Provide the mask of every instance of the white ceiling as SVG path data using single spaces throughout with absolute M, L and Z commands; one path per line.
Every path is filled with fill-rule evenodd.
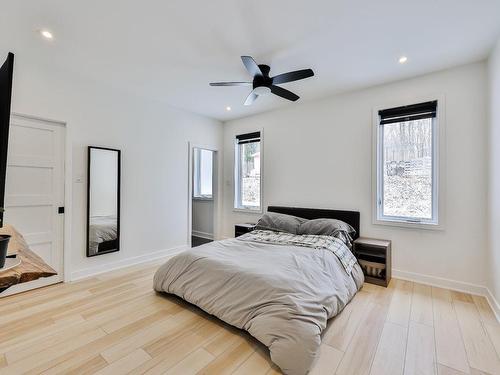
M 316 74 L 314 78 L 282 85 L 301 96 L 300 101 L 319 98 L 339 92 L 409 77 L 486 58 L 500 33 L 500 0 L 319 0 L 315 1 L 293 0 L 246 0 L 105 0 L 2 0 L 0 10 L 0 47 L 16 52 L 16 59 L 35 61 L 41 65 L 49 64 L 87 78 L 200 114 L 223 120 L 236 118 L 294 104 L 274 96 L 260 97 L 252 107 L 243 107 L 249 87 L 208 87 L 211 81 L 251 80 L 240 60 L 240 55 L 251 55 L 260 63 L 271 65 L 271 75 L 302 68 L 312 68 Z M 50 42 L 42 39 L 35 31 L 42 28 L 50 29 L 56 38 Z M 400 65 L 397 61 L 402 54 L 408 56 L 408 64 Z M 232 106 L 232 112 L 225 111 L 226 106 Z

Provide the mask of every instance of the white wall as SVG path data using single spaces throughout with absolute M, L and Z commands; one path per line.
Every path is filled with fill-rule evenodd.
M 233 138 L 237 133 L 253 131 L 263 128 L 264 166 L 264 205 L 284 205 L 359 210 L 361 214 L 361 235 L 393 240 L 393 266 L 398 274 L 408 277 L 425 275 L 433 278 L 427 281 L 436 281 L 442 278 L 485 286 L 486 261 L 486 183 L 487 179 L 486 154 L 486 133 L 487 71 L 485 63 L 477 63 L 408 80 L 335 96 L 321 101 L 290 104 L 288 108 L 229 122 L 224 126 L 224 235 L 231 237 L 234 223 L 258 220 L 258 216 L 232 212 L 233 194 Z M 446 228 L 442 231 L 407 229 L 372 225 L 371 171 L 372 165 L 372 108 L 403 99 L 411 103 L 417 98 L 430 95 L 444 95 L 446 103 L 447 149 L 443 150 L 446 163 L 445 179 L 447 188 L 445 196 L 446 212 Z
M 67 122 L 68 132 L 68 162 L 66 170 L 72 181 L 72 210 L 66 213 L 66 219 L 71 218 L 71 240 L 67 243 L 70 271 L 73 276 L 81 276 L 97 267 L 102 270 L 126 263 L 136 256 L 147 256 L 153 252 L 187 245 L 188 213 L 188 142 L 220 145 L 222 140 L 222 125 L 217 121 L 175 109 L 163 103 L 150 101 L 104 86 L 99 82 L 92 82 L 61 71 L 53 71 L 50 67 L 38 65 L 36 61 L 25 61 L 22 54 L 16 54 L 12 108 L 14 112 Z M 122 150 L 121 211 L 121 248 L 119 252 L 91 258 L 85 257 L 86 185 L 87 145 L 105 146 Z M 76 178 L 83 178 L 83 182 L 77 183 Z M 3 57 L 8 51 L 0 51 Z
M 500 232 L 500 38 L 489 60 L 490 96 L 489 100 L 490 106 L 489 153 L 489 246 L 488 259 L 489 271 L 489 281 L 488 285 L 497 303 L 500 302 L 500 242 L 498 236 Z M 500 311 L 500 305 L 496 307 Z
M 209 238 L 213 238 L 214 226 L 214 204 L 213 200 L 205 200 L 193 199 L 193 206 L 192 227 L 193 235 Z

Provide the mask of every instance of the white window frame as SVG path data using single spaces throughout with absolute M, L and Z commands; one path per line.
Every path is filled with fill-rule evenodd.
M 193 199 L 200 200 L 213 201 L 214 183 L 214 173 L 213 175 L 214 167 L 214 156 L 215 158 L 214 151 L 209 149 L 197 148 L 193 148 L 193 150 L 198 149 L 200 151 L 197 155 L 196 160 L 193 160 L 194 171 L 193 176 L 194 176 L 193 183 Z M 201 163 L 201 150 L 204 150 L 212 152 L 212 195 L 206 195 L 198 194 L 201 190 L 201 172 L 200 167 Z
M 238 212 L 261 214 L 263 213 L 263 195 L 264 173 L 264 162 L 263 164 L 264 156 L 264 137 L 263 129 L 256 129 L 258 130 L 241 131 L 233 135 L 233 140 L 234 154 L 233 161 L 233 211 Z M 241 169 L 240 165 L 241 155 L 241 149 L 238 144 L 236 137 L 241 134 L 251 133 L 253 132 L 260 132 L 260 203 L 258 208 L 253 208 L 250 206 L 243 206 L 239 204 L 241 197 L 241 192 L 240 188 L 241 180 Z
M 443 95 L 406 99 L 401 101 L 384 104 L 373 108 L 373 141 L 372 180 L 372 223 L 376 225 L 384 225 L 401 227 L 406 228 L 436 230 L 444 230 L 445 218 L 445 177 L 446 175 L 443 155 L 445 155 L 445 129 L 446 125 L 445 110 L 445 99 Z M 433 179 L 433 219 L 429 220 L 422 219 L 418 220 L 405 217 L 383 216 L 383 166 L 381 162 L 383 158 L 382 149 L 383 145 L 381 141 L 383 134 L 383 130 L 380 121 L 379 111 L 385 109 L 414 104 L 434 100 L 438 100 L 436 118 L 433 119 L 433 137 L 432 141 L 433 153 L 432 167 Z

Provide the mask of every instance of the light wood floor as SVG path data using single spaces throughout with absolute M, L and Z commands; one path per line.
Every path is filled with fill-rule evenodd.
M 152 276 L 158 264 L 126 269 L 71 284 L 61 284 L 0 299 L 0 374 L 183 374 L 276 374 L 280 371 L 271 364 L 267 350 L 246 334 L 230 327 L 175 298 L 155 294 L 152 290 Z M 484 298 L 394 279 L 388 289 L 367 284 L 337 318 L 331 321 L 324 336 L 319 360 L 312 374 L 433 374 L 446 375 L 469 374 L 500 374 L 500 327 Z

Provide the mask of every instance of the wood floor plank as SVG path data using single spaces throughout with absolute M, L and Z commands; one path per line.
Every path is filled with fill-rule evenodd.
M 377 346 L 383 329 L 387 314 L 387 308 L 378 304 L 370 302 L 370 307 L 365 315 L 365 317 L 358 327 L 355 334 L 348 347 L 337 370 L 337 374 L 342 375 L 349 375 L 368 374 L 374 357 L 376 352 Z
M 470 368 L 469 372 L 467 373 L 462 372 L 440 364 L 438 364 L 438 375 L 492 375 L 473 368 Z
M 154 341 L 163 335 L 168 334 L 179 327 L 189 330 L 189 326 L 201 318 L 186 309 L 174 315 L 169 315 L 165 313 L 162 319 L 139 330 L 125 339 L 120 341 L 115 345 L 101 352 L 101 354 L 109 364 L 129 354 L 136 349 L 138 349 Z
M 484 326 L 489 337 L 496 351 L 498 357 L 499 356 L 500 358 L 500 324 L 484 324 Z
M 375 286 L 370 290 L 371 298 L 371 302 L 379 304 L 385 306 L 389 306 L 392 300 L 393 295 L 394 291 L 395 280 L 393 279 L 390 283 L 389 287 L 376 286 L 371 284 L 365 284 Z
M 437 372 L 435 355 L 434 332 L 433 328 L 427 325 L 414 322 L 411 321 L 408 332 L 408 341 L 407 345 L 404 369 L 404 375 L 410 375 L 427 374 L 431 375 Z
M 106 311 L 114 307 L 123 306 L 123 304 L 128 303 L 142 297 L 154 295 L 151 290 L 140 287 L 134 287 L 136 286 L 130 288 L 126 291 L 115 294 L 103 294 L 93 298 L 91 302 L 86 303 L 84 307 L 78 309 L 81 315 L 86 319 Z M 71 311 L 60 314 L 60 317 L 71 313 Z M 58 315 L 54 315 L 53 318 L 58 318 Z
M 393 285 L 394 290 L 387 317 L 387 320 L 393 323 L 398 324 L 405 326 L 408 326 L 410 316 L 411 306 L 413 287 L 413 283 L 408 281 L 402 280 L 395 280 Z
M 473 368 L 470 368 L 470 374 L 473 375 L 493 375 Z M 497 374 L 492 374 L 495 375 Z
M 366 314 L 372 296 L 369 292 L 360 291 L 348 305 L 344 309 L 339 315 L 328 322 L 327 327 L 323 335 L 323 342 L 341 351 L 345 351 L 347 348 L 356 330 Z
M 253 375 L 264 374 L 270 370 L 272 363 L 269 357 L 269 350 L 260 348 L 255 350 L 241 365 L 233 373 L 233 375 Z M 310 375 L 315 375 L 314 368 L 310 373 Z M 331 352 L 327 352 L 329 353 L 325 353 L 325 357 L 331 354 Z M 334 351 L 336 349 L 330 348 Z
M 0 327 L 0 345 L 4 342 L 10 342 L 18 337 L 28 334 L 28 335 L 34 330 L 40 327 L 43 327 L 53 325 L 55 321 L 42 315 L 38 315 L 40 316 L 32 317 L 23 321 L 18 321 L 9 325 L 5 327 Z
M 486 324 L 496 325 L 500 324 L 499 323 L 496 318 L 494 313 L 491 308 L 486 298 L 482 296 L 473 295 L 472 298 L 479 312 L 482 322 Z
M 147 295 L 136 296 L 134 299 L 120 303 L 114 306 L 108 306 L 105 310 L 92 312 L 88 311 L 82 313 L 82 317 L 88 321 L 99 321 L 103 326 L 107 323 L 118 321 L 122 318 L 128 316 L 129 314 L 142 308 L 148 307 L 152 304 L 156 304 L 162 302 L 156 295 L 145 294 Z M 126 304 L 127 308 L 123 308 L 124 304 Z M 115 329 L 109 329 L 110 333 Z
M 452 300 L 451 291 L 433 287 L 432 290 L 434 327 L 437 361 L 441 364 L 462 372 L 468 373 L 469 367 L 467 356 L 465 349 L 459 324 L 457 319 Z
M 405 361 L 407 337 L 407 328 L 390 322 L 386 322 L 384 326 L 372 366 L 370 371 L 370 375 L 402 375 Z
M 19 374 L 28 372 L 39 366 L 40 364 L 47 363 L 60 356 L 73 351 L 85 345 L 105 336 L 105 332 L 100 329 L 96 329 L 85 333 L 69 340 L 48 348 L 31 356 L 27 360 L 15 362 L 7 367 L 0 369 L 0 374 Z M 35 371 L 35 373 L 40 373 L 43 371 Z
M 55 319 L 61 318 L 79 312 L 83 315 L 88 315 L 90 310 L 93 314 L 111 307 L 122 305 L 130 301 L 139 296 L 150 294 L 152 291 L 139 287 L 135 287 L 124 292 L 116 294 L 110 292 L 102 295 L 97 298 L 91 294 L 89 296 L 82 299 L 76 303 L 66 305 L 61 309 L 56 309 L 52 312 L 49 312 L 50 316 Z
M 268 371 L 266 374 L 267 375 L 282 375 L 282 373 L 278 367 L 279 366 L 273 365 Z
M 153 357 L 160 356 L 165 353 L 187 340 L 195 340 L 195 343 L 189 344 L 193 349 L 204 345 L 220 334 L 223 329 L 221 325 L 216 324 L 210 320 L 206 319 L 198 319 L 186 329 L 186 327 L 182 325 L 167 332 L 164 332 L 161 337 L 142 347 Z
M 437 367 L 438 369 L 438 375 L 467 375 L 470 373 L 465 373 L 449 367 L 443 365 L 438 363 Z
M 453 299 L 451 293 L 452 291 L 450 290 L 432 286 L 432 288 L 431 286 L 433 300 L 437 300 L 436 299 L 449 302 L 453 302 Z
M 256 348 L 247 340 L 243 340 L 243 341 L 229 348 L 216 358 L 201 369 L 199 372 L 205 375 L 221 375 L 230 374 L 240 366 L 245 361 L 250 357 Z
M 0 341 L 0 353 L 4 353 L 28 345 L 32 342 L 57 333 L 74 325 L 84 322 L 84 320 L 80 315 L 75 315 L 70 318 L 55 322 L 39 327 L 34 327 L 23 334 L 20 334 L 7 340 Z
M 143 363 L 151 359 L 151 358 L 146 352 L 141 349 L 137 349 L 126 356 L 114 362 L 95 373 L 95 375 L 108 375 L 123 374 L 127 373 L 131 370 L 139 366 Z
M 11 350 L 5 353 L 8 362 L 11 364 L 32 356 L 44 350 L 49 346 L 57 345 L 63 343 L 79 336 L 91 330 L 100 329 L 97 325 L 88 322 L 84 322 L 80 324 L 72 325 L 65 329 L 50 335 L 44 336 L 34 341 L 32 341 L 20 347 Z
M 332 347 L 328 345 L 322 345 L 320 348 L 320 352 L 319 356 L 308 375 L 323 375 L 334 374 L 339 365 L 342 358 L 344 354 L 343 352 Z
M 6 297 L 0 298 L 0 307 L 7 305 L 18 304 L 23 308 L 34 306 L 47 301 L 53 301 L 59 298 L 85 290 L 94 285 L 97 285 L 101 282 L 96 278 L 92 278 L 73 283 L 60 283 L 13 295 Z
M 59 311 L 60 309 L 64 309 L 75 304 L 79 304 L 85 297 L 89 297 L 92 295 L 87 291 L 83 291 L 55 300 L 50 300 L 33 307 L 24 309 L 15 313 L 0 317 L 0 333 L 4 333 L 6 329 L 10 328 L 17 323 L 22 323 L 31 318 L 51 318 L 53 312 Z
M 431 288 L 432 287 L 417 283 L 414 283 L 411 307 L 410 320 L 419 323 L 428 325 L 433 326 L 433 310 L 432 301 Z
M 207 351 L 216 357 L 220 355 L 229 348 L 240 343 L 244 340 L 241 336 L 236 334 L 233 330 L 226 330 L 217 336 L 211 341 L 203 346 Z
M 472 296 L 472 295 L 463 292 L 455 291 L 452 290 L 451 293 L 450 291 L 453 301 L 457 301 L 469 303 L 474 303 Z
M 467 303 L 455 300 L 454 305 L 464 341 L 466 351 L 470 366 L 479 370 L 494 374 L 500 373 L 500 360 L 496 353 L 492 343 L 489 338 L 482 325 L 478 311 L 473 303 Z
M 153 324 L 157 321 L 165 318 L 163 313 L 153 315 L 149 316 L 139 321 L 133 323 L 117 331 L 100 338 L 80 347 L 76 350 L 64 353 L 49 361 L 41 363 L 29 372 L 29 374 L 38 374 L 42 372 L 49 374 L 56 374 L 63 373 L 69 368 L 73 368 L 87 361 L 108 348 L 132 336 L 138 331 L 149 325 Z
M 101 355 L 97 355 L 89 360 L 81 364 L 65 369 L 64 375 L 94 375 L 98 371 L 107 366 L 108 364 Z M 46 375 L 47 373 L 46 371 L 40 375 Z
M 0 314 L 2 315 L 15 314 L 15 312 L 22 310 L 22 307 L 17 303 L 13 303 L 12 305 L 8 305 L 0 306 Z
M 197 374 L 201 370 L 207 366 L 214 358 L 212 355 L 202 348 L 199 348 L 172 368 L 165 373 L 165 375 L 192 375 Z M 149 372 L 145 374 L 150 375 Z
M 189 332 L 185 334 L 177 337 L 173 340 L 159 348 L 156 347 L 154 351 L 152 352 L 147 349 L 145 349 L 153 358 L 135 369 L 129 375 L 137 375 L 146 373 L 150 374 L 163 374 L 182 360 L 194 351 L 203 346 L 205 338 L 201 336 L 196 332 Z
M 174 314 L 179 312 L 183 309 L 178 306 L 173 306 L 169 308 L 164 308 L 159 304 L 152 304 L 140 308 L 132 309 L 128 310 L 128 313 L 120 316 L 99 326 L 107 333 L 111 333 L 116 331 L 128 325 L 141 319 L 145 316 L 156 314 L 162 312 L 166 315 L 165 316 Z

